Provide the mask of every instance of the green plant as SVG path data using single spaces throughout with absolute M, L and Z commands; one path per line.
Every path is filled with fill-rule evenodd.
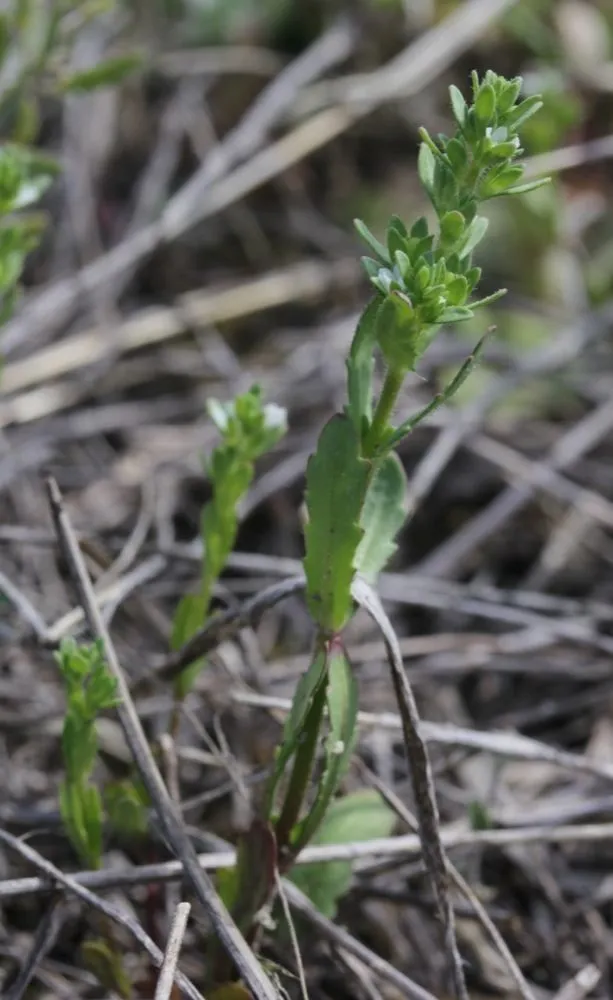
M 37 246 L 44 223 L 40 214 L 23 212 L 35 204 L 52 181 L 56 171 L 54 164 L 26 147 L 15 143 L 8 143 L 0 148 L 0 323 L 4 323 L 11 314 L 17 297 L 20 280 L 28 253 Z
M 72 48 L 79 35 L 93 19 L 111 11 L 116 5 L 116 0 L 77 0 L 55 0 L 43 3 L 38 0 L 12 0 L 0 14 L 0 126 L 7 141 L 0 143 L 0 325 L 10 317 L 16 302 L 27 255 L 38 245 L 45 226 L 43 213 L 31 211 L 59 172 L 56 163 L 33 148 L 39 128 L 41 94 L 81 93 L 118 83 L 143 62 L 137 53 L 118 54 L 84 70 L 74 71 L 69 66 Z
M 102 859 L 103 805 L 97 785 L 91 780 L 97 757 L 96 719 L 101 712 L 117 705 L 116 685 L 106 666 L 102 645 L 99 641 L 90 646 L 79 645 L 72 639 L 64 639 L 55 657 L 65 684 L 67 700 L 62 736 L 62 748 L 65 771 L 65 777 L 60 789 L 60 810 L 65 827 L 81 862 L 91 868 L 99 869 Z
M 106 665 L 102 643 L 98 641 L 91 645 L 79 645 L 71 637 L 63 640 L 55 657 L 65 685 L 67 701 L 62 736 L 62 747 L 65 775 L 60 787 L 60 812 L 67 833 L 82 865 L 97 870 L 102 866 L 105 812 L 100 792 L 92 777 L 97 761 L 98 744 L 96 730 L 96 721 L 101 712 L 117 705 L 116 683 Z M 131 996 L 131 985 L 123 967 L 121 956 L 114 943 L 112 925 L 103 919 L 100 923 L 100 936 L 89 937 L 82 943 L 82 952 L 87 965 L 97 976 L 102 985 L 126 998 Z
M 396 426 L 392 418 L 400 391 L 441 327 L 471 319 L 479 309 L 500 297 L 504 290 L 480 299 L 473 298 L 482 270 L 473 263 L 473 253 L 487 231 L 487 220 L 478 214 L 479 205 L 491 199 L 531 191 L 546 181 L 523 184 L 519 129 L 542 105 L 537 95 L 519 101 L 522 79 L 506 80 L 489 70 L 481 80 L 474 72 L 470 105 L 455 86 L 449 90 L 456 127 L 453 137 L 432 137 L 422 128 L 418 172 L 434 209 L 435 225 L 421 217 L 409 228 L 395 215 L 390 221 L 382 243 L 359 221 L 355 226 L 372 254 L 362 261 L 375 294 L 361 315 L 347 359 L 347 404 L 326 423 L 307 468 L 305 551 L 306 601 L 316 629 L 312 663 L 297 687 L 259 815 L 241 842 L 237 870 L 220 885 L 240 928 L 254 941 L 260 912 L 274 895 L 274 870 L 288 873 L 304 845 L 325 834 L 325 819 L 346 808 L 350 828 L 353 804 L 332 805 L 348 765 L 356 734 L 358 696 L 355 676 L 343 640 L 343 632 L 356 610 L 356 586 L 373 585 L 395 549 L 395 539 L 407 516 L 406 478 L 394 449 L 415 427 L 454 395 L 477 363 L 484 337 L 447 385 L 430 402 Z M 436 811 L 425 752 L 415 725 L 416 712 L 397 672 L 394 681 L 401 708 L 422 827 L 436 843 L 423 843 L 448 940 L 455 950 L 453 919 L 445 892 L 445 862 L 437 832 Z M 319 903 L 330 911 L 346 885 L 346 869 L 326 895 Z M 460 960 L 454 950 L 455 992 L 466 996 Z M 386 376 L 375 401 L 375 358 L 382 358 Z M 224 982 L 232 972 L 223 956 L 216 963 L 217 982 Z M 317 870 L 311 867 L 311 882 L 319 883 Z M 207 608 L 201 598 L 199 615 Z
M 224 569 L 235 543 L 239 521 L 239 505 L 251 485 L 256 460 L 277 443 L 286 432 L 286 412 L 274 404 L 264 404 L 259 386 L 255 386 L 233 401 L 223 404 L 214 399 L 208 402 L 208 412 L 221 436 L 221 440 L 212 453 L 205 470 L 212 489 L 212 497 L 204 507 L 201 516 L 201 534 L 203 552 L 200 587 L 198 593 L 184 596 L 175 613 L 171 643 L 173 649 L 180 649 L 203 624 L 209 611 L 214 587 Z M 202 661 L 197 661 L 182 671 L 175 684 L 175 695 L 178 702 L 186 695 L 202 665 Z

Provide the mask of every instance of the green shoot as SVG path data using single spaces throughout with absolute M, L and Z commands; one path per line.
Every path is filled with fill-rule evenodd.
M 487 230 L 487 219 L 478 214 L 479 206 L 492 198 L 525 193 L 547 181 L 523 184 L 519 129 L 542 105 L 537 97 L 520 100 L 521 78 L 507 80 L 489 70 L 482 79 L 473 73 L 470 105 L 455 86 L 449 92 L 456 127 L 453 136 L 432 138 L 422 129 L 418 171 L 435 215 L 433 227 L 424 216 L 408 226 L 396 215 L 389 221 L 384 243 L 375 238 L 361 221 L 355 225 L 371 254 L 362 261 L 375 294 L 362 313 L 347 359 L 347 401 L 343 412 L 334 414 L 323 429 L 306 471 L 305 597 L 317 631 L 311 665 L 298 684 L 258 818 L 244 837 L 238 854 L 244 861 L 226 884 L 235 916 L 252 936 L 259 912 L 275 895 L 274 864 L 287 873 L 305 844 L 329 836 L 326 817 L 349 826 L 343 836 L 350 837 L 360 803 L 341 805 L 334 800 L 349 764 L 356 731 L 358 697 L 355 677 L 344 646 L 343 631 L 356 611 L 351 590 L 358 576 L 372 586 L 395 550 L 395 540 L 408 514 L 406 477 L 394 449 L 414 428 L 453 397 L 478 362 L 485 342 L 484 336 L 447 386 L 399 426 L 393 426 L 394 411 L 402 387 L 441 328 L 473 318 L 476 312 L 505 293 L 476 297 L 482 271 L 472 259 Z M 183 601 L 175 622 L 174 646 L 182 645 L 208 614 L 213 586 L 227 559 L 236 536 L 236 507 L 250 481 L 255 452 L 239 399 L 233 408 L 212 411 L 223 437 L 208 469 L 215 495 L 203 513 L 202 530 L 205 553 L 200 593 Z M 311 869 L 314 894 L 326 911 L 331 913 L 351 874 L 346 865 L 334 872 L 335 887 L 323 892 L 320 882 L 324 872 Z M 429 785 L 416 791 L 417 804 L 432 830 L 437 806 Z M 375 827 L 388 829 L 391 815 L 368 799 L 366 814 Z M 374 375 L 377 356 L 385 363 L 385 379 L 375 400 Z M 439 899 L 445 930 L 456 954 L 453 920 Z M 458 996 L 466 996 L 460 961 L 454 959 L 454 982 Z M 435 886 L 441 875 L 436 865 L 430 865 Z M 259 414 L 259 396 L 248 410 Z
M 259 387 L 255 386 L 230 403 L 222 404 L 215 400 L 209 401 L 208 412 L 221 435 L 221 440 L 210 457 L 206 470 L 212 489 L 212 499 L 204 506 L 201 517 L 201 533 L 203 554 L 200 586 L 197 594 L 183 596 L 175 614 L 171 644 L 173 649 L 180 649 L 204 623 L 209 612 L 214 587 L 224 569 L 235 543 L 239 522 L 239 504 L 247 492 L 253 479 L 256 460 L 277 443 L 286 431 L 286 412 L 274 404 L 263 404 Z M 177 680 L 175 694 L 180 701 L 187 693 L 202 665 L 200 661 L 185 668 Z
M 100 869 L 102 858 L 103 808 L 98 788 L 91 780 L 97 757 L 96 719 L 102 711 L 117 705 L 116 684 L 106 666 L 102 644 L 97 642 L 90 646 L 79 645 L 72 639 L 64 639 L 55 658 L 65 683 L 67 703 L 62 736 L 62 749 L 66 776 L 60 788 L 60 810 L 67 833 L 82 863 L 93 869 Z

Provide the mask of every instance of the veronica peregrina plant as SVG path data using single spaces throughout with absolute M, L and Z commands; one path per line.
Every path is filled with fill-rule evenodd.
M 92 777 L 97 760 L 98 744 L 95 724 L 100 713 L 118 704 L 115 680 L 108 671 L 101 640 L 89 645 L 80 645 L 70 638 L 63 640 L 55 658 L 65 685 L 67 701 L 62 736 L 62 748 L 65 776 L 60 788 L 60 810 L 64 826 L 82 865 L 91 869 L 98 869 L 102 866 L 105 812 L 99 789 Z M 97 976 L 102 984 L 128 1000 L 132 994 L 130 981 L 123 967 L 121 956 L 114 942 L 112 925 L 102 918 L 100 925 L 100 936 L 90 937 L 83 942 L 82 951 L 87 965 Z
M 420 218 L 409 227 L 396 215 L 390 220 L 382 243 L 359 220 L 355 225 L 371 254 L 362 260 L 374 294 L 360 317 L 347 360 L 347 404 L 326 423 L 307 468 L 305 551 L 306 599 L 316 630 L 312 664 L 298 684 L 258 819 L 240 843 L 238 869 L 225 888 L 239 926 L 253 939 L 258 914 L 273 894 L 275 868 L 288 872 L 302 848 L 318 834 L 346 769 L 356 737 L 357 683 L 343 642 L 343 632 L 356 609 L 352 590 L 358 578 L 372 585 L 396 548 L 395 539 L 407 516 L 406 477 L 394 449 L 409 432 L 453 395 L 476 364 L 484 338 L 442 392 L 397 427 L 392 416 L 402 387 L 441 328 L 471 319 L 478 309 L 504 295 L 504 290 L 480 299 L 476 295 L 482 272 L 473 262 L 473 254 L 486 233 L 487 219 L 478 214 L 480 206 L 492 198 L 529 192 L 546 181 L 522 184 L 520 128 L 542 106 L 538 96 L 520 100 L 521 78 L 508 80 L 490 71 L 481 79 L 473 72 L 470 105 L 455 86 L 449 89 L 455 125 L 454 135 L 431 137 L 423 128 L 417 170 L 433 208 L 433 219 Z M 381 358 L 386 370 L 381 391 L 375 396 L 375 359 Z M 457 995 L 466 996 L 459 959 L 455 982 Z M 229 971 L 222 963 L 217 973 Z
M 212 399 L 208 404 L 208 412 L 221 436 L 221 440 L 212 453 L 205 470 L 212 489 L 212 498 L 204 506 L 201 517 L 201 534 L 203 553 L 200 587 L 196 594 L 186 595 L 181 601 L 175 614 L 171 644 L 173 649 L 179 649 L 203 624 L 209 612 L 214 588 L 234 547 L 239 523 L 239 505 L 252 483 L 256 460 L 277 443 L 286 432 L 286 415 L 284 410 L 275 404 L 264 404 L 259 386 L 255 386 L 226 404 Z M 175 694 L 178 701 L 187 694 L 202 664 L 199 660 L 180 673 L 175 686 Z

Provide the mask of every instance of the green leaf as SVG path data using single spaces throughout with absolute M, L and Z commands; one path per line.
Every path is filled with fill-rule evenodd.
M 515 131 L 531 117 L 542 108 L 543 102 L 539 95 L 535 95 L 527 98 L 515 107 L 504 116 L 504 121 L 507 127 L 512 127 Z
M 362 530 L 359 523 L 367 487 L 370 468 L 369 463 L 361 458 L 356 428 L 348 416 L 336 414 L 325 426 L 320 436 L 316 452 L 309 460 L 307 468 L 306 502 L 309 520 L 305 532 L 305 548 L 304 566 L 307 584 L 307 602 L 313 619 L 325 631 L 338 632 L 346 623 L 352 610 L 351 585 L 354 574 L 354 557 L 362 536 Z
M 471 302 L 470 306 L 472 310 L 485 307 L 497 301 L 505 295 L 507 294 L 507 289 L 503 288 L 498 290 L 490 295 L 478 300 Z
M 378 466 L 370 484 L 363 509 L 361 522 L 364 534 L 357 551 L 355 561 L 356 571 L 373 586 L 376 581 L 377 576 L 389 561 L 397 548 L 394 539 L 404 523 L 407 513 L 407 488 L 406 477 L 401 463 L 396 454 L 388 454 Z
M 511 80 L 506 82 L 506 86 L 502 90 L 498 97 L 497 105 L 500 114 L 506 114 L 514 105 L 519 95 L 523 81 L 521 77 L 516 77 Z
M 368 245 L 371 250 L 380 261 L 385 264 L 390 264 L 390 259 L 386 247 L 373 235 L 365 224 L 360 219 L 354 219 L 354 226 L 362 240 Z
M 509 193 L 510 188 L 520 180 L 524 172 L 523 166 L 518 164 L 514 165 L 505 165 L 492 171 L 486 178 L 481 186 L 480 195 L 483 200 Z
M 136 53 L 131 53 L 106 60 L 89 69 L 75 72 L 66 77 L 61 81 L 60 85 L 63 92 L 78 93 L 86 93 L 102 87 L 114 86 L 120 83 L 129 75 L 143 66 L 143 55 Z
M 517 139 L 495 143 L 491 149 L 490 156 L 500 160 L 508 160 L 520 153 L 519 145 Z
M 414 238 L 423 239 L 427 238 L 429 234 L 428 222 L 426 216 L 422 216 L 416 220 L 416 221 L 411 228 L 410 232 L 410 236 Z
M 325 680 L 327 668 L 326 654 L 322 650 L 314 659 L 306 673 L 302 675 L 297 685 L 292 702 L 290 713 L 286 720 L 281 743 L 277 750 L 273 773 L 267 787 L 265 811 L 266 816 L 270 818 L 274 807 L 275 792 L 288 762 L 294 753 L 302 736 L 304 723 L 315 696 L 321 685 Z
M 547 177 L 536 180 L 527 182 L 523 184 L 512 186 L 502 193 L 510 195 L 516 195 L 529 193 L 542 187 L 549 185 L 551 182 L 551 177 Z
M 87 846 L 87 832 L 85 826 L 81 801 L 77 785 L 69 781 L 62 781 L 59 790 L 59 799 L 60 813 L 66 833 L 80 859 L 84 860 Z
M 453 247 L 460 239 L 465 231 L 466 221 L 462 213 L 457 210 L 453 210 L 444 214 L 440 221 L 441 240 L 446 246 Z
M 474 110 L 477 117 L 482 123 L 486 123 L 492 120 L 495 113 L 496 105 L 496 96 L 493 87 L 488 84 L 482 84 L 476 96 L 474 104 Z
M 123 965 L 122 956 L 113 944 L 100 938 L 84 940 L 81 949 L 84 963 L 90 972 L 94 974 L 106 992 L 116 994 L 124 1000 L 129 1000 L 133 995 L 130 979 Z
M 329 723 L 329 731 L 326 743 L 326 765 L 319 784 L 315 800 L 308 814 L 292 834 L 292 849 L 297 854 L 311 839 L 323 820 L 329 805 L 348 766 L 356 737 L 358 705 L 358 686 L 351 666 L 340 643 L 335 643 L 328 652 L 328 672 L 327 703 Z
M 381 301 L 377 296 L 368 303 L 359 320 L 346 363 L 348 402 L 347 411 L 360 438 L 372 420 L 372 380 L 374 368 L 374 349 L 376 341 L 376 315 Z
M 76 707 L 76 699 L 73 698 L 65 717 L 62 735 L 62 749 L 66 773 L 69 781 L 78 781 L 86 778 L 93 768 L 97 750 L 97 740 L 93 720 L 85 714 L 86 706 L 82 697 L 80 706 Z
M 430 194 L 434 190 L 435 178 L 435 166 L 436 164 L 434 156 L 428 145 L 424 141 L 420 146 L 418 157 L 418 172 L 421 183 Z
M 455 323 L 465 321 L 472 318 L 474 314 L 471 308 L 463 306 L 453 306 L 446 309 L 440 317 L 440 323 Z
M 396 369 L 413 370 L 420 355 L 420 323 L 408 297 L 397 292 L 385 297 L 376 316 L 376 327 L 377 341 L 387 364 L 392 370 Z
M 100 712 L 117 706 L 120 702 L 117 692 L 117 681 L 109 672 L 103 659 L 99 659 L 95 664 L 89 677 L 85 690 L 87 710 L 92 718 Z
M 465 232 L 465 235 L 460 245 L 456 250 L 461 260 L 469 256 L 485 235 L 488 227 L 488 219 L 477 215 Z
M 446 294 L 448 303 L 452 306 L 459 306 L 464 304 L 468 293 L 468 283 L 466 277 L 462 275 L 456 275 L 446 284 Z
M 451 85 L 449 88 L 450 101 L 453 113 L 459 128 L 462 129 L 465 123 L 466 117 L 466 102 L 460 90 L 455 85 Z
M 393 832 L 396 820 L 394 813 L 375 790 L 361 790 L 332 802 L 322 824 L 311 842 L 317 844 L 340 844 L 389 837 Z M 349 889 L 352 877 L 352 863 L 348 861 L 335 861 L 296 866 L 289 875 L 290 880 L 302 890 L 322 913 L 331 919 L 335 918 L 338 901 Z
M 404 240 L 409 239 L 409 233 L 405 224 L 399 216 L 394 214 L 390 218 L 388 225 L 388 230 L 394 228 Z
M 181 598 L 174 615 L 171 637 L 171 648 L 178 651 L 203 625 L 207 609 L 201 595 L 188 594 Z
M 86 833 L 86 855 L 84 859 L 87 865 L 94 869 L 100 868 L 102 859 L 103 812 L 100 794 L 96 786 L 88 783 L 83 785 L 80 790 L 83 820 Z
M 459 174 L 464 170 L 468 162 L 468 158 L 465 146 L 462 142 L 454 138 L 447 143 L 446 152 L 454 171 Z

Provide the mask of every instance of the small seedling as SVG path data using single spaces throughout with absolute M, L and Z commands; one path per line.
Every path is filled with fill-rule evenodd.
M 96 722 L 100 713 L 118 704 L 115 680 L 106 667 L 102 642 L 98 641 L 91 645 L 79 645 L 71 638 L 63 640 L 55 658 L 64 681 L 67 699 L 62 736 L 62 748 L 65 776 L 60 788 L 60 811 L 65 828 L 82 865 L 91 869 L 100 869 L 102 864 L 105 811 L 98 786 L 92 779 L 97 760 Z M 132 994 L 130 981 L 123 967 L 122 957 L 113 940 L 113 927 L 105 920 L 100 920 L 100 935 L 86 939 L 82 946 L 84 960 L 104 987 L 128 999 Z
M 62 747 L 65 771 L 65 777 L 60 790 L 60 809 L 66 829 L 81 862 L 90 868 L 99 869 L 102 859 L 103 811 L 102 800 L 96 784 L 92 781 L 97 755 L 96 721 L 101 712 L 117 705 L 116 683 L 106 667 L 102 645 L 99 641 L 90 646 L 79 645 L 72 639 L 64 639 L 55 658 L 65 683 L 67 702 L 62 737 Z
M 234 546 L 239 524 L 239 506 L 253 481 L 255 462 L 281 439 L 286 430 L 286 415 L 284 410 L 274 404 L 264 404 L 259 387 L 255 386 L 229 403 L 223 404 L 215 400 L 209 401 L 208 412 L 221 436 L 221 440 L 212 453 L 205 470 L 212 489 L 212 497 L 202 510 L 200 534 L 203 546 L 203 554 L 200 587 L 196 594 L 186 595 L 181 601 L 175 614 L 171 644 L 173 649 L 180 649 L 204 623 L 210 610 L 214 587 L 223 571 Z M 201 660 L 184 668 L 175 685 L 175 697 L 179 701 L 188 693 L 202 665 Z

